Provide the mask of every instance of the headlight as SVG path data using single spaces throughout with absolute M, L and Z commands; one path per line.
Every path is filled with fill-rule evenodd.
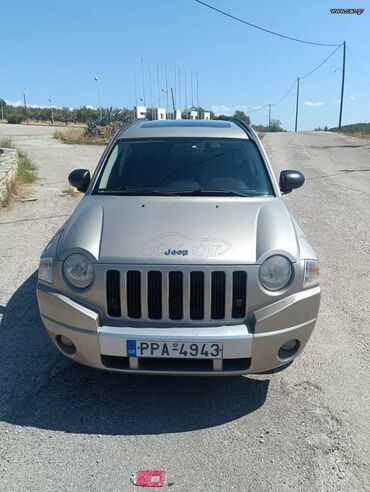
M 52 283 L 53 281 L 52 262 L 52 258 L 48 257 L 47 257 L 40 258 L 38 273 L 38 279 L 43 281 L 45 282 Z
M 260 268 L 259 273 L 259 278 L 262 285 L 267 289 L 271 291 L 277 291 L 283 289 L 289 282 L 291 278 L 292 274 L 292 266 L 290 261 L 286 257 L 279 255 L 274 255 L 269 258 L 263 262 Z
M 319 281 L 319 263 L 317 260 L 309 259 L 305 261 L 305 266 L 304 283 L 304 287 L 307 287 L 318 283 Z
M 85 256 L 81 254 L 75 253 L 68 256 L 64 262 L 63 267 L 63 271 L 66 278 L 74 287 L 80 288 L 84 288 L 88 287 L 91 283 L 93 279 L 93 265 Z

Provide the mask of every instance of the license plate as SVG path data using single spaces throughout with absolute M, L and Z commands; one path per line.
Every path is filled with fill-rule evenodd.
M 223 347 L 222 343 L 212 342 L 195 342 L 161 341 L 156 342 L 137 340 L 127 340 L 127 357 L 134 357 L 179 358 L 210 359 L 221 359 L 223 354 Z

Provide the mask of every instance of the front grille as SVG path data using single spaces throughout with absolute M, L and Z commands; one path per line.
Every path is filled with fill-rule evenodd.
M 132 318 L 137 319 L 141 318 L 141 275 L 140 271 L 127 271 L 127 312 L 129 317 Z
M 183 273 L 178 271 L 169 272 L 169 292 L 168 296 L 169 302 L 169 318 L 172 320 L 181 320 L 183 317 Z
M 247 274 L 245 270 L 219 269 L 192 270 L 186 268 L 176 271 L 172 271 L 168 268 L 162 266 L 160 270 L 150 270 L 144 267 L 140 267 L 135 270 L 108 270 L 107 275 L 106 293 L 107 297 L 107 315 L 113 317 L 120 317 L 145 321 L 149 320 L 166 321 L 170 320 L 188 322 L 193 321 L 210 322 L 214 320 L 230 321 L 245 318 L 247 307 Z M 125 288 L 126 292 L 120 290 L 120 284 Z
M 199 320 L 203 319 L 204 315 L 204 273 L 196 271 L 197 272 L 191 272 L 190 277 L 190 318 L 193 320 Z
M 212 278 L 211 315 L 212 319 L 224 319 L 225 315 L 225 274 L 222 270 L 217 272 L 212 272 Z
M 107 270 L 106 283 L 107 310 L 108 314 L 113 317 L 120 317 L 121 315 L 120 287 L 120 272 L 116 270 Z
M 246 272 L 242 271 L 234 271 L 233 274 L 233 290 L 232 313 L 232 318 L 241 318 L 245 317 L 246 311 Z
M 148 274 L 148 317 L 151 319 L 162 319 L 162 288 L 161 271 L 149 271 Z

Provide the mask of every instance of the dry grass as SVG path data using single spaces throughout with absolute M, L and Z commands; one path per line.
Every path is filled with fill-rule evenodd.
M 65 127 L 66 129 L 71 128 L 83 128 L 87 127 L 85 123 L 73 123 L 69 122 L 67 126 L 66 123 L 62 121 L 54 120 L 54 122 L 52 125 L 51 121 L 46 121 L 36 120 L 28 119 L 30 120 L 20 122 L 22 125 L 37 126 L 48 126 Z M 4 122 L 7 120 L 3 120 Z M 1 118 L 0 121 L 1 123 Z
M 19 183 L 26 184 L 34 182 L 37 178 L 37 167 L 30 157 L 27 152 L 17 147 L 10 138 L 2 138 L 0 141 L 0 147 L 5 148 L 12 148 L 17 150 L 18 156 L 18 165 L 17 178 L 16 178 Z
M 2 202 L 2 206 L 4 207 L 8 206 L 13 197 L 21 192 L 25 191 L 25 185 L 30 184 L 36 181 L 38 177 L 37 171 L 37 167 L 30 157 L 27 152 L 17 147 L 10 138 L 0 138 L 0 147 L 5 148 L 12 148 L 17 150 L 18 156 L 18 168 L 16 178 L 12 184 L 8 192 L 6 200 Z
M 53 134 L 53 138 L 58 139 L 67 144 L 83 144 L 102 145 L 106 145 L 109 141 L 109 137 L 92 137 L 86 134 L 84 128 L 70 128 L 63 130 L 56 130 Z

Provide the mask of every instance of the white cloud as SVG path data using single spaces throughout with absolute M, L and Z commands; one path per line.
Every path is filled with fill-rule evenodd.
M 5 103 L 8 105 L 14 106 L 18 107 L 23 105 L 23 102 L 20 100 L 15 101 L 11 101 L 5 100 Z
M 62 109 L 62 107 L 61 106 L 51 105 L 47 105 L 31 104 L 27 103 L 27 107 L 32 108 L 36 108 L 45 109 L 53 107 L 55 109 Z M 10 106 L 19 107 L 24 105 L 24 101 L 19 100 L 15 101 L 10 101 L 5 99 L 5 103 Z M 73 108 L 71 108 L 69 109 L 73 110 Z
M 321 101 L 315 101 L 317 102 L 310 101 L 306 101 L 302 104 L 305 106 L 316 107 L 322 106 L 325 104 Z
M 352 95 L 348 98 L 352 101 L 355 101 L 356 100 L 355 96 Z
M 245 105 L 236 105 L 235 107 L 234 105 L 234 110 L 237 111 L 237 110 L 242 111 L 247 111 L 249 108 Z
M 231 113 L 231 108 L 225 105 L 215 105 L 211 106 L 211 109 L 217 116 L 222 114 L 226 115 L 230 115 Z
M 334 101 L 338 104 L 340 104 L 340 99 L 336 99 L 338 100 Z
M 85 106 L 88 110 L 89 109 L 95 110 L 95 107 L 91 105 L 87 105 Z

